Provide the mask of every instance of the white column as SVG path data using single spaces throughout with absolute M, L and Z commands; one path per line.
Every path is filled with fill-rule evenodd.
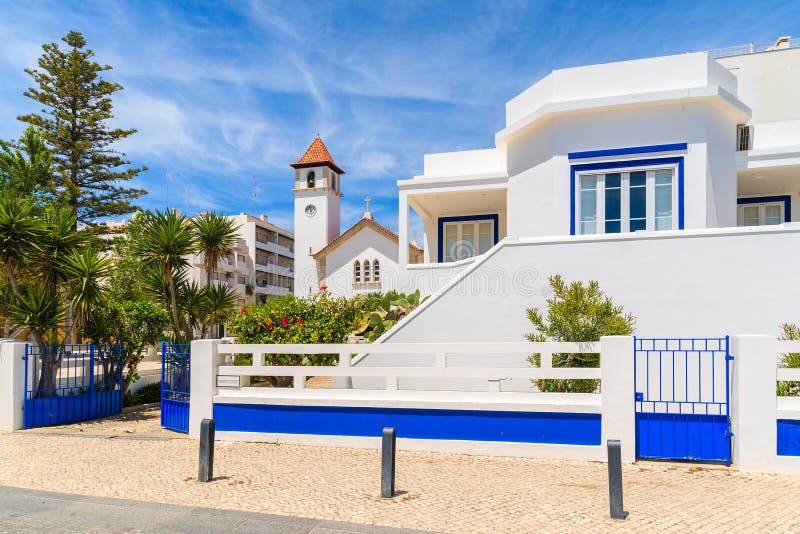
M 25 378 L 25 363 L 24 359 L 26 343 L 20 342 L 2 341 L 0 345 L 0 431 L 15 431 L 23 428 L 23 410 L 25 390 L 24 382 Z M 32 383 L 32 376 L 28 380 Z
M 601 388 L 602 418 L 601 442 L 604 457 L 607 451 L 606 444 L 607 439 L 617 439 L 621 441 L 622 455 L 623 462 L 630 463 L 635 462 L 635 420 L 634 387 L 634 342 L 631 336 L 607 336 L 600 339 L 601 353 L 600 359 L 601 375 Z
M 761 471 L 771 471 L 777 455 L 776 390 L 777 344 L 776 338 L 769 336 L 748 335 L 731 337 L 731 352 L 733 356 L 731 394 L 731 417 L 733 436 L 733 454 L 732 463 L 744 470 Z
M 197 340 L 191 342 L 190 373 L 190 399 L 189 422 L 189 434 L 192 438 L 199 439 L 201 420 L 208 418 L 213 418 L 213 397 L 217 392 L 216 381 L 217 369 L 224 361 L 224 355 L 220 355 L 217 350 L 218 345 L 221 344 L 221 340 Z
M 409 262 L 408 245 L 409 247 L 408 236 L 409 225 L 408 221 L 409 217 L 408 198 L 407 193 L 403 191 L 399 191 L 399 222 L 398 226 L 399 232 L 399 254 L 398 261 L 400 269 L 402 270 L 406 268 Z

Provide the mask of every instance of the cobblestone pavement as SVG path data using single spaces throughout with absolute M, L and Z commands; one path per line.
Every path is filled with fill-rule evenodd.
M 0 485 L 96 496 L 284 515 L 444 532 L 532 532 L 536 531 L 583 532 L 638 531 L 655 532 L 800 532 L 800 477 L 743 473 L 730 468 L 683 464 L 642 463 L 624 466 L 625 507 L 630 513 L 630 521 L 620 523 L 607 520 L 607 467 L 601 463 L 560 461 L 410 452 L 397 453 L 397 487 L 401 495 L 391 500 L 379 500 L 379 451 L 275 444 L 217 443 L 215 458 L 215 481 L 205 484 L 196 483 L 198 446 L 189 439 L 134 439 L 153 426 L 159 412 L 151 410 L 122 422 L 115 418 L 93 423 L 80 434 L 0 433 Z M 131 430 L 114 434 L 109 428 Z

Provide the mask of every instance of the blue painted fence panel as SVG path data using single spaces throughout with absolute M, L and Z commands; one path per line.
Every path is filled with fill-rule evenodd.
M 726 435 L 728 428 L 727 416 L 719 415 L 667 414 L 661 413 L 636 413 L 637 453 L 640 458 L 715 461 L 724 462 L 728 461 L 730 452 L 730 443 Z
M 234 404 L 214 404 L 214 418 L 217 431 L 226 431 L 378 437 L 384 427 L 395 427 L 400 438 L 485 441 L 585 445 L 599 445 L 601 441 L 601 418 L 599 414 L 563 413 L 537 413 L 523 412 L 349 407 Z
M 189 426 L 190 390 L 190 344 L 177 344 L 163 343 L 162 348 L 161 413 L 161 426 L 168 429 L 188 434 Z
M 777 454 L 783 456 L 800 456 L 800 421 L 796 420 L 780 419 L 777 422 Z
M 27 346 L 25 357 L 25 397 L 23 409 L 23 428 L 29 428 L 72 423 L 121 413 L 124 358 L 123 347 L 119 344 L 68 344 L 70 345 Z

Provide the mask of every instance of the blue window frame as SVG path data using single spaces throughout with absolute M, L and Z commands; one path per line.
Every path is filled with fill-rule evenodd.
M 603 171 L 608 176 L 615 176 L 614 170 L 644 167 L 674 166 L 677 170 L 677 229 L 684 229 L 684 156 L 629 160 L 620 160 L 570 165 L 570 235 L 577 234 L 576 221 L 577 205 L 576 192 L 580 186 L 577 181 L 577 177 L 588 171 Z M 630 211 L 631 215 L 630 230 L 641 229 L 641 218 L 642 204 L 641 193 L 637 189 L 641 177 L 636 171 L 627 173 L 634 177 L 629 179 L 634 188 L 632 193 Z M 606 232 L 619 232 L 615 225 L 618 221 L 613 218 L 605 217 Z M 570 153 L 571 159 L 576 154 L 582 157 L 596 157 L 606 155 L 599 151 L 578 153 Z M 611 198 L 606 198 L 607 209 L 611 209 L 613 214 L 616 207 L 616 196 L 612 193 Z M 651 147 L 635 147 L 631 149 L 615 149 L 616 151 L 623 150 L 645 149 L 649 152 L 656 151 Z M 678 145 L 658 145 L 671 147 L 667 150 L 678 150 L 686 144 Z
M 492 221 L 492 240 L 490 247 L 495 245 L 498 241 L 499 230 L 498 226 L 499 218 L 498 214 L 483 214 L 479 215 L 458 216 L 446 217 L 438 217 L 438 262 L 445 262 L 445 225 L 448 223 L 464 223 L 486 221 Z M 472 234 L 472 239 L 479 242 L 481 237 L 477 231 Z M 473 248 L 482 249 L 479 244 L 476 248 L 473 244 Z M 478 255 L 474 253 L 470 255 Z

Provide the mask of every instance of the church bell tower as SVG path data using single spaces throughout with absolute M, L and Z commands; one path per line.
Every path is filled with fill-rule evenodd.
M 340 235 L 341 176 L 346 172 L 336 165 L 321 138 L 318 134 L 302 157 L 291 165 L 295 170 L 294 234 L 295 295 L 306 296 L 317 291 L 324 275 L 313 256 Z

